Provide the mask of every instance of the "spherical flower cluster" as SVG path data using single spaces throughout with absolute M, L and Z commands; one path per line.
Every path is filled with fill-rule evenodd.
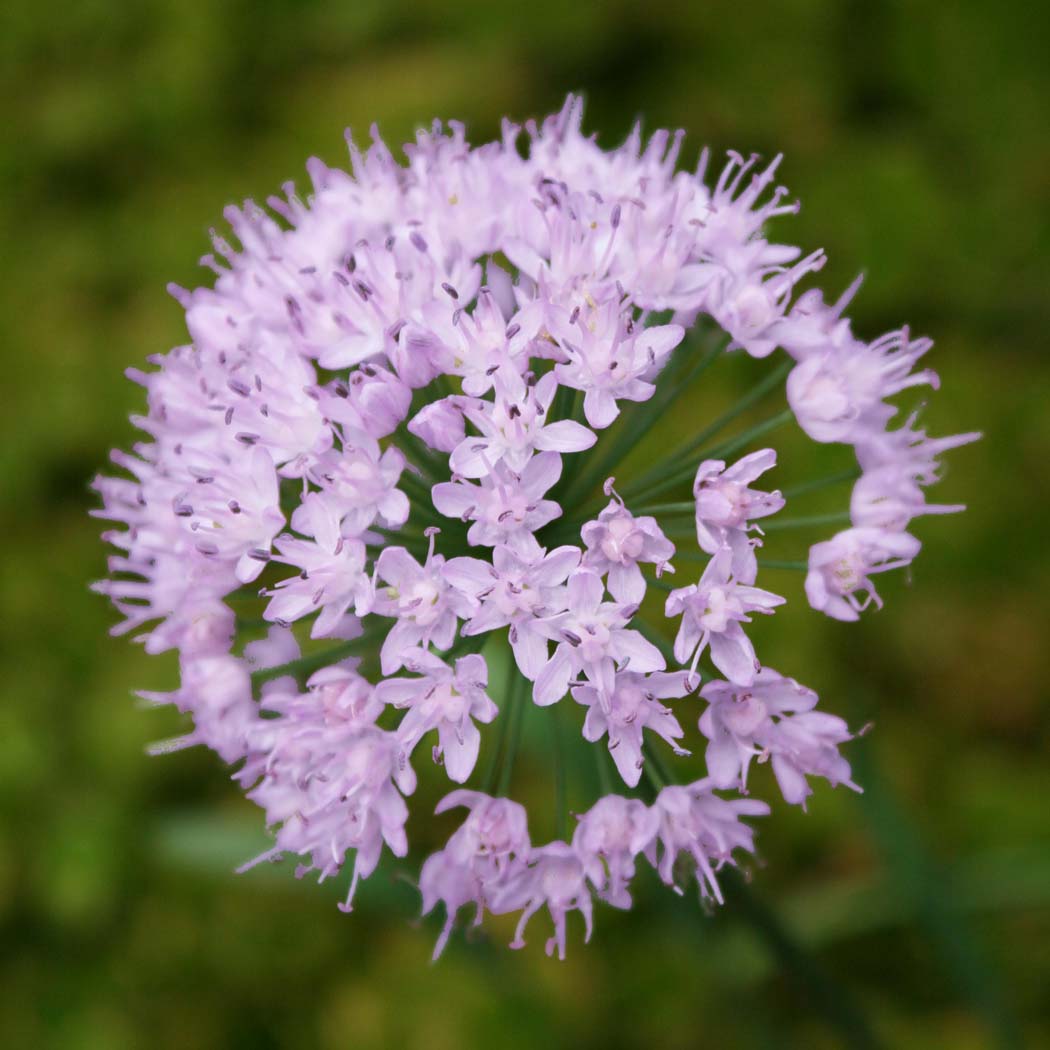
M 670 886 L 692 873 L 703 896 L 721 901 L 717 871 L 755 848 L 747 818 L 767 814 L 767 804 L 745 797 L 751 760 L 770 761 L 785 801 L 803 805 L 813 777 L 854 787 L 841 747 L 852 735 L 843 720 L 815 711 L 815 693 L 763 665 L 747 632 L 755 614 L 771 615 L 786 599 L 757 584 L 763 523 L 786 505 L 782 494 L 750 487 L 778 463 L 774 449 L 757 449 L 731 463 L 694 443 L 619 492 L 609 474 L 711 358 L 686 330 L 724 331 L 723 349 L 765 358 L 781 347 L 793 361 L 786 396 L 799 425 L 815 441 L 852 445 L 859 465 L 847 529 L 811 547 L 804 590 L 813 608 L 848 621 L 879 600 L 871 577 L 910 564 L 920 545 L 907 530 L 913 517 L 961 509 L 925 503 L 942 452 L 976 435 L 929 439 L 914 416 L 896 426 L 892 395 L 938 379 L 917 365 L 931 344 L 902 329 L 867 343 L 853 336 L 843 311 L 856 286 L 830 307 L 816 290 L 794 293 L 825 257 L 766 240 L 768 223 L 797 209 L 773 183 L 777 166 L 733 154 L 711 186 L 706 150 L 694 172 L 677 168 L 681 135 L 634 133 L 612 152 L 581 133 L 581 103 L 572 97 L 558 114 L 523 129 L 506 121 L 500 140 L 472 149 L 458 123 L 420 133 L 400 164 L 376 134 L 365 152 L 350 141 L 350 173 L 310 161 L 311 190 L 225 211 L 237 246 L 214 233 L 214 286 L 172 291 L 184 308 L 191 342 L 128 374 L 147 390 L 141 442 L 112 458 L 123 473 L 96 481 L 115 554 L 101 590 L 152 653 L 178 650 L 180 687 L 162 697 L 190 717 L 191 730 L 159 750 L 204 743 L 227 762 L 275 835 L 265 860 L 293 854 L 323 879 L 352 867 L 345 907 L 386 855 L 407 856 L 409 801 L 427 758 L 456 786 L 437 810 L 467 809 L 459 829 L 421 865 L 422 910 L 445 907 L 440 953 L 461 910 L 519 916 L 512 946 L 521 945 L 531 918 L 545 908 L 554 928 L 546 950 L 564 955 L 568 912 L 581 911 L 589 937 L 595 899 L 628 909 L 632 877 L 643 860 Z M 561 839 L 534 845 L 525 807 L 506 795 L 525 708 L 570 705 L 609 782 L 618 775 L 626 791 L 599 798 Z M 696 721 L 708 772 L 678 782 L 688 721 Z M 693 478 L 692 500 L 655 506 L 655 495 Z M 689 543 L 694 524 L 702 573 L 675 546 Z

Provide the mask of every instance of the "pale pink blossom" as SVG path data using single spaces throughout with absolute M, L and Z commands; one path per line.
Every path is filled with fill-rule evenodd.
M 611 692 L 607 696 L 590 684 L 572 688 L 573 699 L 588 708 L 582 734 L 588 741 L 597 742 L 607 735 L 609 751 L 622 778 L 628 786 L 635 787 L 639 782 L 643 766 L 643 732 L 646 728 L 661 738 L 679 754 L 688 754 L 679 743 L 684 734 L 679 722 L 669 708 L 661 704 L 658 700 L 684 697 L 690 690 L 691 678 L 688 672 L 642 674 L 624 670 L 616 674 Z
M 784 800 L 805 807 L 805 800 L 812 792 L 806 776 L 821 776 L 834 785 L 843 784 L 859 791 L 851 779 L 850 766 L 837 747 L 853 738 L 844 720 L 816 710 L 817 696 L 813 691 L 771 669 L 763 667 L 750 687 L 742 687 L 719 681 L 709 682 L 700 692 L 709 705 L 700 718 L 699 728 L 709 741 L 706 751 L 707 770 L 715 787 L 746 790 L 748 769 L 753 758 L 761 762 L 770 760 Z
M 450 584 L 477 601 L 478 606 L 461 629 L 464 635 L 476 635 L 509 626 L 509 640 L 519 671 L 530 680 L 534 680 L 548 660 L 548 637 L 541 625 L 542 620 L 566 608 L 567 596 L 565 581 L 580 563 L 581 552 L 577 547 L 565 546 L 530 556 L 523 556 L 503 545 L 494 548 L 491 563 L 473 558 L 453 558 L 446 564 L 444 575 Z
M 602 797 L 580 818 L 572 838 L 572 846 L 595 890 L 602 899 L 619 908 L 629 908 L 632 902 L 628 887 L 635 874 L 636 858 L 650 848 L 660 828 L 660 813 L 637 799 L 630 799 L 615 795 Z
M 568 419 L 547 423 L 546 418 L 558 385 L 555 375 L 549 372 L 534 385 L 526 384 L 516 372 L 495 375 L 495 397 L 493 401 L 465 398 L 460 401 L 460 411 L 480 433 L 464 437 L 453 450 L 449 458 L 449 466 L 453 473 L 465 478 L 478 479 L 488 476 L 499 462 L 504 462 L 513 472 L 520 472 L 526 468 L 535 451 L 570 453 L 581 451 L 594 445 L 595 435 L 580 424 Z
M 447 650 L 454 639 L 458 620 L 469 617 L 477 607 L 474 599 L 452 585 L 446 577 L 444 556 L 434 552 L 434 538 L 439 530 L 431 531 L 429 553 L 423 566 L 403 547 L 385 547 L 375 562 L 376 582 L 371 612 L 396 619 L 383 643 L 380 654 L 383 674 L 391 674 L 402 667 L 408 651 L 433 644 L 439 650 Z
M 568 583 L 566 611 L 537 622 L 538 626 L 556 645 L 554 653 L 535 679 L 533 698 L 536 704 L 546 706 L 555 703 L 565 695 L 573 678 L 582 674 L 590 684 L 606 697 L 612 694 L 617 671 L 630 670 L 641 673 L 664 670 L 665 662 L 658 649 L 637 631 L 627 627 L 635 610 L 635 606 L 603 601 L 604 589 L 600 576 L 581 568 L 571 576 Z
M 658 577 L 665 571 L 674 571 L 668 564 L 676 548 L 666 537 L 655 519 L 650 516 L 634 516 L 618 497 L 610 501 L 597 518 L 584 524 L 580 534 L 587 548 L 583 561 L 585 567 L 607 578 L 607 588 L 617 602 L 641 603 L 647 587 L 638 563 L 653 563 Z M 613 492 L 610 478 L 605 487 L 607 494 Z
M 700 465 L 694 480 L 693 493 L 696 503 L 696 525 L 698 542 L 702 550 L 713 555 L 723 546 L 729 546 L 733 552 L 733 573 L 741 582 L 753 582 L 757 574 L 757 562 L 753 549 L 760 542 L 749 533 L 762 530 L 751 523 L 780 511 L 785 502 L 779 491 L 767 492 L 751 488 L 749 484 L 776 465 L 776 451 L 765 449 L 745 456 L 728 468 L 722 460 L 705 460 Z
M 660 823 L 657 838 L 646 848 L 646 856 L 655 865 L 662 880 L 681 892 L 675 881 L 675 862 L 680 854 L 685 854 L 692 860 L 701 897 L 712 897 L 721 904 L 723 899 L 717 880 L 717 871 L 726 863 L 736 864 L 733 854 L 736 849 L 754 853 L 754 833 L 750 826 L 742 822 L 741 816 L 767 816 L 770 808 L 765 802 L 749 799 L 724 799 L 714 794 L 712 781 L 703 779 L 685 786 L 676 785 L 662 788 L 652 808 L 659 814 Z
M 749 685 L 760 667 L 753 647 L 741 624 L 750 622 L 751 613 L 769 614 L 786 600 L 782 596 L 737 581 L 733 575 L 733 551 L 725 546 L 712 557 L 698 583 L 674 590 L 669 595 L 665 604 L 665 613 L 667 617 L 682 616 L 674 647 L 675 658 L 682 664 L 690 664 L 693 673 L 702 652 L 710 645 L 711 661 L 729 680 L 742 685 Z
M 314 541 L 286 535 L 276 541 L 277 553 L 273 559 L 298 569 L 298 574 L 281 581 L 269 592 L 271 599 L 264 614 L 267 619 L 280 624 L 287 624 L 314 613 L 318 614 L 311 627 L 311 638 L 323 637 L 334 633 L 351 607 L 359 616 L 369 610 L 373 590 L 366 569 L 366 548 L 360 540 L 341 536 L 335 518 L 325 506 L 319 506 L 314 518 Z
M 507 545 L 527 556 L 539 550 L 534 533 L 561 514 L 559 503 L 542 498 L 561 476 L 562 464 L 560 454 L 553 452 L 543 452 L 532 457 L 519 476 L 501 463 L 478 484 L 460 480 L 436 484 L 432 491 L 434 506 L 442 515 L 473 522 L 467 534 L 471 544 L 483 546 Z
M 376 696 L 381 702 L 407 711 L 396 733 L 406 755 L 410 755 L 423 736 L 436 729 L 439 743 L 433 750 L 434 760 L 443 762 L 450 779 L 458 783 L 464 783 L 474 768 L 480 747 L 480 733 L 475 722 L 490 723 L 499 711 L 486 692 L 488 672 L 484 658 L 475 653 L 457 659 L 453 667 L 423 649 L 412 649 L 403 654 L 402 661 L 407 670 L 418 676 L 413 678 L 386 678 L 376 686 Z
M 872 575 L 908 566 L 920 550 L 921 543 L 907 532 L 892 532 L 877 528 L 852 528 L 839 533 L 831 540 L 816 544 L 810 550 L 808 571 L 805 583 L 806 595 L 812 607 L 836 619 L 854 622 L 871 603 L 881 609 L 882 602 L 871 580 Z
M 557 953 L 559 959 L 564 960 L 566 951 L 566 925 L 568 912 L 579 909 L 585 921 L 585 942 L 589 941 L 593 927 L 593 904 L 582 861 L 572 847 L 563 842 L 555 841 L 532 851 L 527 865 L 510 876 L 500 884 L 490 903 L 490 909 L 496 914 L 522 910 L 510 948 L 525 947 L 524 933 L 529 920 L 538 911 L 546 905 L 554 927 L 554 934 L 546 942 L 545 949 L 548 956 Z

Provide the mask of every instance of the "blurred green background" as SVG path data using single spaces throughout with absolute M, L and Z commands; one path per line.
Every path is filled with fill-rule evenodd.
M 8 0 L 0 14 L 0 315 L 3 319 L 0 487 L 3 524 L 0 739 L 0 1031 L 14 1048 L 253 1047 L 833 1047 L 842 1045 L 935 1048 L 1050 1046 L 1050 769 L 1047 760 L 1047 488 L 1050 296 L 1050 157 L 1047 35 L 1024 2 L 555 3 L 240 0 L 80 0 L 58 7 Z M 937 499 L 970 503 L 966 515 L 917 522 L 926 547 L 912 576 L 886 586 L 889 609 L 851 628 L 805 612 L 798 574 L 768 579 L 791 603 L 758 640 L 766 661 L 814 686 L 829 709 L 876 730 L 848 749 L 866 794 L 818 788 L 807 815 L 780 806 L 762 828 L 754 891 L 713 918 L 643 880 L 634 913 L 599 909 L 595 941 L 585 949 L 574 926 L 566 964 L 546 960 L 539 918 L 525 953 L 457 935 L 440 965 L 428 965 L 436 924 L 414 920 L 415 899 L 396 866 L 380 870 L 350 918 L 334 909 L 335 890 L 296 883 L 285 869 L 229 874 L 264 841 L 259 816 L 206 753 L 146 759 L 144 745 L 178 730 L 171 714 L 136 710 L 131 689 L 172 687 L 173 664 L 105 634 L 115 616 L 86 586 L 105 571 L 87 484 L 113 447 L 135 440 L 127 415 L 144 404 L 121 370 L 185 339 L 179 310 L 163 286 L 204 281 L 195 263 L 225 202 L 270 193 L 315 153 L 341 164 L 344 125 L 364 134 L 375 119 L 392 145 L 435 116 L 465 118 L 476 142 L 493 136 L 503 113 L 521 118 L 555 109 L 570 88 L 587 92 L 587 125 L 614 146 L 634 119 L 689 130 L 688 145 L 787 153 L 780 175 L 805 202 L 801 215 L 778 226 L 779 237 L 829 250 L 821 283 L 835 293 L 863 268 L 869 275 L 855 306 L 856 329 L 869 337 L 905 321 L 938 341 L 930 360 L 945 380 L 926 417 L 934 433 L 982 428 L 985 441 L 954 453 Z M 551 780 L 539 754 L 523 764 L 521 793 L 547 805 Z M 730 370 L 678 424 L 684 429 L 738 381 Z M 819 458 L 800 442 L 789 482 L 815 474 Z

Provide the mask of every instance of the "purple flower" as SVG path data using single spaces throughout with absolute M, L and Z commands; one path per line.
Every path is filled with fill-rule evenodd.
M 504 877 L 514 869 L 517 861 L 527 856 L 531 851 L 525 807 L 506 798 L 494 798 L 479 792 L 460 789 L 447 794 L 439 804 L 435 812 L 439 814 L 463 805 L 470 811 L 464 823 L 450 839 L 446 851 L 459 863 L 472 863 L 487 881 Z
M 305 704 L 318 705 L 327 724 L 346 723 L 362 726 L 373 725 L 383 710 L 383 702 L 375 687 L 356 671 L 356 661 L 346 661 L 341 664 L 330 665 L 312 675 L 308 681 L 308 694 L 300 699 Z
M 835 303 L 829 306 L 824 302 L 823 292 L 818 288 L 808 290 L 797 298 L 787 315 L 776 324 L 776 335 L 780 344 L 795 360 L 800 360 L 812 353 L 830 350 L 842 350 L 854 342 L 849 318 L 844 316 L 844 311 L 859 289 L 864 278 L 861 274 L 847 288 Z
M 474 522 L 467 533 L 470 544 L 485 546 L 508 545 L 523 554 L 531 554 L 539 549 L 533 533 L 560 515 L 561 509 L 557 502 L 541 498 L 560 479 L 562 466 L 560 455 L 554 452 L 544 452 L 533 456 L 520 474 L 516 474 L 501 463 L 478 486 L 462 480 L 436 484 L 432 491 L 434 506 L 444 516 Z
M 325 507 L 319 507 L 314 519 L 315 541 L 284 535 L 275 542 L 278 552 L 274 560 L 290 565 L 299 570 L 297 575 L 281 581 L 269 592 L 271 599 L 264 613 L 266 619 L 279 623 L 290 623 L 312 613 L 319 612 L 311 628 L 311 638 L 323 637 L 335 631 L 351 606 L 359 616 L 368 610 L 373 589 L 366 571 L 366 549 L 360 540 L 342 537 L 334 517 Z
M 350 910 L 357 883 L 376 868 L 384 844 L 397 856 L 405 856 L 408 846 L 404 825 L 409 813 L 402 794 L 414 791 L 415 778 L 396 735 L 352 719 L 333 721 L 324 707 L 292 697 L 270 701 L 279 717 L 267 724 L 265 754 L 252 757 L 238 778 L 246 785 L 258 781 L 247 795 L 265 810 L 268 825 L 279 825 L 274 848 L 248 865 L 289 852 L 306 856 L 310 863 L 298 873 L 315 868 L 323 880 L 340 870 L 348 851 L 355 851 L 353 876 L 343 910 Z
M 672 591 L 666 600 L 665 613 L 668 617 L 681 615 L 682 619 L 674 644 L 675 658 L 682 664 L 690 664 L 693 673 L 704 649 L 710 644 L 712 662 L 729 680 L 741 685 L 750 685 L 760 666 L 753 647 L 740 624 L 750 622 L 750 613 L 769 614 L 786 599 L 753 586 L 737 582 L 732 573 L 733 551 L 724 546 L 712 557 L 698 583 Z
M 579 314 L 573 322 L 571 315 L 554 328 L 554 334 L 568 360 L 554 366 L 558 383 L 584 392 L 584 412 L 588 423 L 595 428 L 607 428 L 619 415 L 618 400 L 643 401 L 651 397 L 655 388 L 647 377 L 661 368 L 667 356 L 683 338 L 684 330 L 678 325 L 643 328 L 634 325 L 629 311 L 624 311 L 619 303 L 611 302 L 598 309 L 588 325 L 583 323 Z
M 721 547 L 728 546 L 733 550 L 733 573 L 742 582 L 753 582 L 757 574 L 757 563 L 754 553 L 755 540 L 748 535 L 754 520 L 774 514 L 783 508 L 785 501 L 779 492 L 766 492 L 749 488 L 750 483 L 776 465 L 776 452 L 770 448 L 744 456 L 729 468 L 721 460 L 705 460 L 700 464 L 694 481 L 693 492 L 696 503 L 696 524 L 698 543 L 708 554 L 716 554 Z
M 431 448 L 437 451 L 449 453 L 465 438 L 465 424 L 463 416 L 454 398 L 447 397 L 424 406 L 408 424 L 408 430 L 422 440 Z
M 440 902 L 445 906 L 446 918 L 432 954 L 432 960 L 436 961 L 444 951 L 453 928 L 457 914 L 465 904 L 476 903 L 475 925 L 480 925 L 484 911 L 484 901 L 479 880 L 469 865 L 460 863 L 445 850 L 429 855 L 420 867 L 419 888 L 422 901 L 422 915 L 428 915 Z
M 466 289 L 454 289 L 458 294 L 454 300 L 448 292 L 424 310 L 424 325 L 410 330 L 409 338 L 417 342 L 412 352 L 427 355 L 437 371 L 462 377 L 464 394 L 477 398 L 489 391 L 497 374 L 516 375 L 522 370 L 532 340 L 538 337 L 543 317 L 541 306 L 538 302 L 519 310 L 509 320 L 504 317 L 492 293 L 479 295 L 474 313 L 467 313 L 457 306 Z
M 389 370 L 375 364 L 366 364 L 350 374 L 349 380 L 344 383 L 336 383 L 322 390 L 320 402 L 327 418 L 349 428 L 362 431 L 377 439 L 391 435 L 405 419 L 410 407 L 412 394 L 408 386 Z
M 566 611 L 537 622 L 537 626 L 557 644 L 554 653 L 536 678 L 533 693 L 534 702 L 542 707 L 553 704 L 565 695 L 573 678 L 582 673 L 590 684 L 607 697 L 613 693 L 616 672 L 630 669 L 636 672 L 662 671 L 666 664 L 658 650 L 637 631 L 626 628 L 635 610 L 633 606 L 603 601 L 604 589 L 600 576 L 581 568 L 569 578 Z
M 908 464 L 892 464 L 864 473 L 855 484 L 851 497 L 850 513 L 853 524 L 861 528 L 872 528 L 895 532 L 904 532 L 914 517 L 930 514 L 958 513 L 965 509 L 965 505 L 940 505 L 927 503 L 922 487 L 910 471 Z
M 279 668 L 301 658 L 301 649 L 299 643 L 290 627 L 275 625 L 269 627 L 265 637 L 248 643 L 244 647 L 243 658 L 252 672 Z M 294 676 L 281 676 L 263 683 L 260 690 L 261 698 L 268 699 L 270 694 L 282 695 L 294 692 L 296 688 L 296 682 Z M 327 670 L 336 670 L 341 665 L 334 665 Z M 348 621 L 355 622 L 353 618 L 347 617 Z
M 718 681 L 710 682 L 700 692 L 709 705 L 700 718 L 699 729 L 710 740 L 705 754 L 710 777 L 715 787 L 746 790 L 748 768 L 753 757 L 763 762 L 769 758 L 785 801 L 805 807 L 805 800 L 811 793 L 806 776 L 822 776 L 834 786 L 841 783 L 859 791 L 852 781 L 849 763 L 839 754 L 838 745 L 853 738 L 844 720 L 815 710 L 817 694 L 771 669 L 763 667 L 749 688 Z
M 856 442 L 882 430 L 896 410 L 883 399 L 915 385 L 929 385 L 936 389 L 939 379 L 931 370 L 912 372 L 913 365 L 933 346 L 929 339 L 910 340 L 907 328 L 888 334 L 869 344 L 854 341 L 843 346 L 807 356 L 790 372 L 787 383 L 788 401 L 800 425 L 816 442 Z
M 626 671 L 616 674 L 612 691 L 607 697 L 593 686 L 583 685 L 572 688 L 572 698 L 588 708 L 583 730 L 584 739 L 595 743 L 607 734 L 609 751 L 623 780 L 632 788 L 638 784 L 643 766 L 642 746 L 644 729 L 648 729 L 663 739 L 679 754 L 689 754 L 678 745 L 684 731 L 670 710 L 657 700 L 685 696 L 690 690 L 691 675 L 687 672 L 641 674 Z
M 343 536 L 361 536 L 378 520 L 387 527 L 395 528 L 404 525 L 409 513 L 408 499 L 396 486 L 405 465 L 404 455 L 394 445 L 381 452 L 377 440 L 361 431 L 346 435 L 340 454 L 326 453 L 308 471 L 308 478 L 319 486 L 319 490 L 307 492 L 292 517 L 292 528 L 307 535 L 315 535 L 325 517 L 333 514 L 339 522 Z
M 480 924 L 485 908 L 511 877 L 523 868 L 531 851 L 525 807 L 506 798 L 493 798 L 478 792 L 459 789 L 446 796 L 435 809 L 438 814 L 458 806 L 465 806 L 471 811 L 464 824 L 453 834 L 445 848 L 427 858 L 422 867 L 420 881 L 423 915 L 428 914 L 440 900 L 446 907 L 446 920 L 434 949 L 433 958 L 439 957 L 445 946 L 460 908 L 467 903 L 476 904 L 475 925 Z
M 473 558 L 452 558 L 445 567 L 445 578 L 462 592 L 478 602 L 478 608 L 463 627 L 463 635 L 477 635 L 509 625 L 509 640 L 519 671 L 530 680 L 534 680 L 548 660 L 548 637 L 541 625 L 541 620 L 565 609 L 567 598 L 564 583 L 580 562 L 581 552 L 577 547 L 564 546 L 547 553 L 525 557 L 506 546 L 496 546 L 491 563 Z
M 475 600 L 450 584 L 446 577 L 444 556 L 434 553 L 434 537 L 439 530 L 435 529 L 430 533 L 430 550 L 423 566 L 402 547 L 386 547 L 376 560 L 376 578 L 387 586 L 376 586 L 371 611 L 383 616 L 394 617 L 396 621 L 384 640 L 380 655 L 383 674 L 390 674 L 403 666 L 407 652 L 418 646 L 432 645 L 444 651 L 451 645 L 456 633 L 457 618 L 468 618 L 476 608 Z
M 779 339 L 778 323 L 784 315 L 794 286 L 805 274 L 821 270 L 826 260 L 823 250 L 818 250 L 787 268 L 779 262 L 764 266 L 758 259 L 762 253 L 757 253 L 755 262 L 741 272 L 728 271 L 719 283 L 719 288 L 710 290 L 712 315 L 733 338 L 732 347 L 741 347 L 754 357 L 766 357 L 776 349 Z
M 593 905 L 583 864 L 573 848 L 564 842 L 556 841 L 532 851 L 527 865 L 508 877 L 498 887 L 490 903 L 491 910 L 496 914 L 522 910 L 510 948 L 518 949 L 525 946 L 524 932 L 530 918 L 546 905 L 554 925 L 554 935 L 546 941 L 545 952 L 551 956 L 556 950 L 559 959 L 564 960 L 566 948 L 566 921 L 569 910 L 580 910 L 585 922 L 585 941 L 589 941 L 593 926 Z
M 651 848 L 660 827 L 660 814 L 656 809 L 647 807 L 639 800 L 610 795 L 599 799 L 580 819 L 573 836 L 572 845 L 597 893 L 602 899 L 619 908 L 629 908 L 632 903 L 628 887 L 635 874 L 635 858 Z
M 232 458 L 202 455 L 194 457 L 192 469 L 208 480 L 171 495 L 170 514 L 194 535 L 194 548 L 207 557 L 234 560 L 237 579 L 244 584 L 257 578 L 265 562 L 257 557 L 258 552 L 268 553 L 275 536 L 284 528 L 285 520 L 279 508 L 278 479 L 272 458 L 266 449 L 254 447 Z
M 406 755 L 410 755 L 421 738 L 430 731 L 437 730 L 439 743 L 434 750 L 434 760 L 442 760 L 450 779 L 458 783 L 464 783 L 474 768 L 480 747 L 480 733 L 474 722 L 489 723 L 497 716 L 498 709 L 486 692 L 488 670 L 483 656 L 473 654 L 457 659 L 453 669 L 433 654 L 421 649 L 413 649 L 403 654 L 404 667 L 420 677 L 414 678 L 386 678 L 376 688 L 376 696 L 382 703 L 408 710 L 396 733 Z
M 945 452 L 977 440 L 982 436 L 979 432 L 971 432 L 940 438 L 932 438 L 916 426 L 919 413 L 912 413 L 901 427 L 879 433 L 866 434 L 855 449 L 860 466 L 866 472 L 892 466 L 898 467 L 923 486 L 931 485 L 940 479 L 940 466 L 938 458 Z
M 735 863 L 732 852 L 737 849 L 754 852 L 753 830 L 741 821 L 741 816 L 763 816 L 769 814 L 769 806 L 761 801 L 746 799 L 723 799 L 713 793 L 713 785 L 707 778 L 685 786 L 670 786 L 661 790 L 653 806 L 660 818 L 658 837 L 647 847 L 646 856 L 656 867 L 662 880 L 680 892 L 674 880 L 675 862 L 680 854 L 687 854 L 692 860 L 701 897 L 712 897 L 721 904 L 723 899 L 716 877 L 717 872 L 725 863 Z M 659 846 L 659 861 L 657 865 L 657 846 Z
M 559 383 L 553 373 L 548 373 L 533 386 L 527 385 L 516 372 L 495 375 L 495 399 L 491 402 L 475 399 L 462 399 L 461 412 L 476 428 L 481 436 L 464 437 L 453 450 L 449 460 L 450 470 L 464 478 L 478 479 L 488 476 L 499 462 L 503 462 L 514 472 L 524 471 L 535 451 L 578 452 L 591 447 L 596 439 L 591 431 L 570 419 L 547 423 L 546 417 Z
M 816 544 L 810 550 L 808 571 L 805 583 L 806 595 L 812 607 L 836 619 L 854 622 L 870 603 L 881 609 L 882 603 L 870 579 L 872 575 L 909 565 L 921 547 L 920 542 L 908 533 L 892 532 L 876 528 L 852 528 L 837 534 L 832 540 Z
M 144 637 L 146 652 L 153 654 L 176 648 L 186 657 L 218 656 L 228 653 L 232 647 L 236 629 L 236 617 L 233 611 L 219 600 L 208 597 L 205 591 L 196 601 L 192 598 L 182 604 L 154 630 Z
M 252 735 L 256 728 L 258 715 L 252 696 L 249 674 L 243 662 L 229 655 L 184 657 L 180 665 L 181 682 L 179 690 L 171 695 L 144 692 L 139 694 L 154 704 L 174 703 L 178 710 L 191 714 L 194 728 L 189 734 L 161 745 L 155 751 L 161 753 L 201 744 L 213 750 L 227 763 L 236 762 L 247 753 Z
M 607 587 L 616 601 L 624 603 L 640 603 L 645 596 L 646 584 L 638 563 L 645 562 L 655 564 L 658 577 L 664 571 L 673 571 L 668 563 L 676 548 L 666 537 L 652 516 L 635 517 L 618 497 L 611 501 L 595 520 L 587 522 L 580 532 L 587 549 L 583 565 L 602 576 L 607 575 Z M 610 480 L 605 484 L 606 494 L 613 493 Z

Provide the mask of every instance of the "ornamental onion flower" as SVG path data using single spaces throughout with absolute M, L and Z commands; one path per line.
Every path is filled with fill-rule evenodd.
M 916 386 L 937 389 L 936 373 L 918 366 L 932 345 L 903 328 L 865 343 L 844 314 L 859 281 L 830 306 L 810 283 L 825 255 L 767 239 L 770 224 L 798 208 L 774 182 L 780 162 L 733 154 L 711 184 L 707 150 L 693 171 L 678 166 L 682 134 L 632 132 L 622 147 L 606 152 L 581 131 L 582 102 L 571 96 L 558 114 L 522 127 L 506 121 L 498 141 L 471 148 L 459 123 L 420 132 L 399 163 L 375 131 L 366 150 L 349 140 L 349 172 L 309 161 L 310 190 L 225 210 L 232 240 L 215 233 L 211 286 L 171 290 L 185 311 L 190 342 L 127 373 L 147 391 L 139 444 L 112 455 L 118 474 L 95 480 L 114 553 L 98 585 L 148 652 L 178 651 L 179 686 L 148 700 L 173 704 L 189 719 L 187 733 L 156 751 L 203 745 L 216 752 L 272 829 L 274 846 L 253 862 L 291 857 L 323 879 L 350 870 L 345 909 L 378 866 L 409 855 L 411 803 L 420 775 L 457 784 L 436 811 L 467 810 L 446 844 L 423 861 L 418 879 L 424 914 L 444 906 L 439 955 L 466 905 L 474 916 L 516 914 L 515 948 L 545 911 L 553 928 L 546 951 L 565 956 L 569 912 L 580 911 L 589 938 L 597 901 L 629 909 L 633 875 L 645 863 L 673 888 L 691 871 L 703 897 L 721 902 L 718 870 L 755 852 L 753 819 L 770 806 L 746 795 L 752 760 L 770 760 L 784 801 L 804 806 L 814 777 L 856 788 L 841 748 L 853 736 L 843 720 L 816 710 L 816 693 L 765 665 L 748 632 L 754 613 L 773 614 L 788 598 L 765 588 L 763 546 L 771 531 L 841 520 L 849 526 L 812 543 L 803 592 L 814 609 L 844 621 L 882 604 L 871 577 L 910 566 L 921 546 L 908 530 L 915 518 L 963 509 L 925 502 L 943 453 L 978 436 L 928 437 L 915 412 L 899 423 L 895 396 Z M 789 359 L 785 398 L 809 438 L 852 448 L 858 467 L 848 514 L 782 519 L 792 489 L 752 488 L 761 475 L 784 469 L 774 449 L 753 446 L 773 424 L 721 435 L 751 401 L 708 418 L 691 409 L 696 432 L 631 476 L 623 459 L 721 352 Z M 553 841 L 533 842 L 526 805 L 510 795 L 523 718 L 553 720 L 555 733 L 579 732 L 594 747 L 604 794 L 570 824 L 562 802 Z M 536 757 L 556 767 L 558 747 Z

